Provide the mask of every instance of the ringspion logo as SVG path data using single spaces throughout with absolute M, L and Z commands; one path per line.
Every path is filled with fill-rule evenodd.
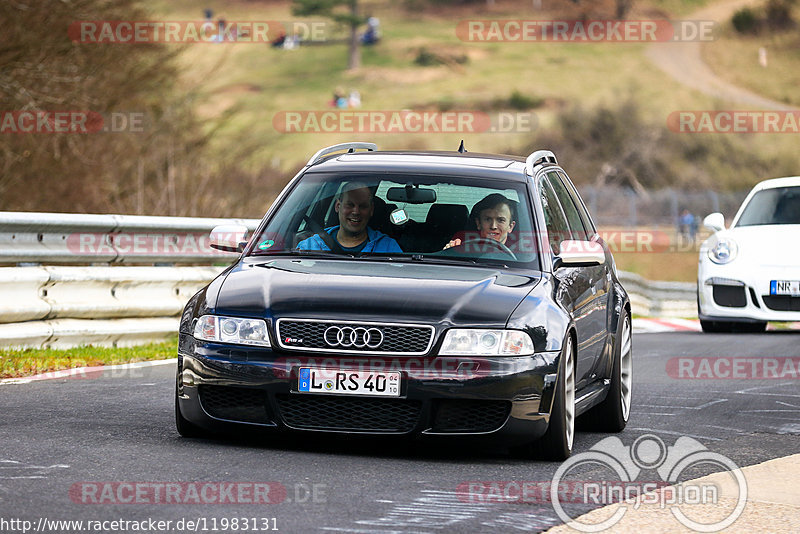
M 559 466 L 552 479 L 550 490 L 551 501 L 557 516 L 570 527 L 581 532 L 599 532 L 615 526 L 631 507 L 636 508 L 642 504 L 655 505 L 670 512 L 680 524 L 697 532 L 716 532 L 728 527 L 736 521 L 743 511 L 747 500 L 747 483 L 741 470 L 730 458 L 710 450 L 697 440 L 685 436 L 679 437 L 671 447 L 653 433 L 638 437 L 628 448 L 617 436 L 605 438 L 588 450 L 573 456 Z M 575 481 L 575 477 L 584 482 L 581 487 L 584 503 L 591 504 L 624 503 L 610 516 L 596 522 L 583 522 L 571 516 L 562 505 L 564 483 Z M 720 488 L 712 482 L 681 480 L 685 473 L 700 467 L 710 467 L 716 470 L 721 470 L 732 478 L 737 490 L 736 500 L 724 501 L 720 496 Z M 693 517 L 692 510 L 698 505 L 711 505 L 723 512 L 710 521 L 705 517 Z M 610 474 L 589 484 L 584 481 L 586 473 L 597 473 L 600 468 Z M 640 480 L 640 474 L 654 471 L 661 483 Z

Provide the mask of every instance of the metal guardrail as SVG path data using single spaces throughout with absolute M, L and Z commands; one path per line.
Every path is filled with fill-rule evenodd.
M 119 264 L 152 263 L 227 264 L 235 258 L 234 254 L 219 252 L 208 247 L 208 234 L 215 225 L 241 224 L 253 231 L 260 221 L 255 219 L 225 219 L 0 212 L 0 263 L 24 265 L 0 268 L 0 346 L 30 347 L 34 346 L 67 347 L 85 344 L 126 345 L 164 339 L 177 333 L 178 317 L 189 297 L 215 277 L 224 268 L 217 266 L 124 266 Z M 633 312 L 638 315 L 690 317 L 696 315 L 695 284 L 686 283 L 652 282 L 631 273 L 619 272 L 620 277 L 631 297 Z M 107 265 L 65 266 L 58 263 Z
M 660 317 L 697 317 L 696 284 L 684 282 L 668 282 L 647 280 L 636 274 L 619 270 L 618 275 L 623 286 L 628 293 L 631 301 L 632 312 L 638 315 Z
M 74 267 L 70 266 L 44 266 L 40 267 L 0 267 L 0 346 L 30 347 L 35 346 L 69 347 L 85 344 L 126 345 L 163 339 L 176 334 L 178 327 L 178 317 L 188 299 L 222 271 L 224 267 L 202 266 L 189 267 L 99 266 Z
M 184 263 L 205 264 L 227 262 L 231 255 L 208 247 L 209 234 L 215 225 L 240 224 L 252 231 L 259 225 L 260 219 L 230 219 L 117 215 L 10 212 L 0 212 L 0 264 L 31 263 L 49 264 L 58 263 L 122 263 L 126 264 L 159 263 Z

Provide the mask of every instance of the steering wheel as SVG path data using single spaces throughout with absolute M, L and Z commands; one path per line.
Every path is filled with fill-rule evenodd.
M 504 253 L 509 255 L 515 261 L 517 261 L 517 258 L 514 252 L 509 249 L 505 244 L 499 241 L 486 237 L 477 237 L 465 241 L 458 245 L 460 247 L 464 247 L 471 244 L 488 244 L 494 246 Z

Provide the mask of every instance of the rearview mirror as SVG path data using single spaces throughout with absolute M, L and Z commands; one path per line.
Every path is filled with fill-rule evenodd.
M 714 232 L 718 232 L 725 229 L 725 222 L 723 214 L 718 212 L 716 212 L 707 216 L 703 221 L 703 225 L 708 228 L 714 231 Z
M 209 246 L 214 249 L 229 252 L 233 252 L 238 253 L 242 251 L 247 243 L 246 236 L 248 232 L 248 227 L 241 225 L 220 225 L 213 228 L 210 234 Z
M 603 248 L 599 243 L 591 241 L 565 240 L 561 242 L 558 258 L 560 266 L 581 266 L 600 265 L 605 262 L 605 252 Z
M 392 187 L 388 189 L 386 196 L 387 200 L 404 203 L 417 204 L 432 203 L 436 201 L 436 191 L 432 189 L 426 189 L 413 186 L 409 184 L 404 187 Z

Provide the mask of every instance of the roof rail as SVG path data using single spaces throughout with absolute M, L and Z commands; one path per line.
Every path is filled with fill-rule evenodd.
M 529 155 L 526 160 L 526 174 L 532 176 L 535 167 L 541 164 L 558 164 L 556 157 L 552 151 L 546 150 L 538 150 Z
M 377 145 L 373 143 L 359 142 L 350 142 L 329 146 L 318 151 L 311 157 L 306 165 L 309 166 L 313 165 L 325 156 L 340 151 L 346 151 L 349 153 L 355 152 L 357 149 L 361 149 L 369 151 L 377 151 Z

